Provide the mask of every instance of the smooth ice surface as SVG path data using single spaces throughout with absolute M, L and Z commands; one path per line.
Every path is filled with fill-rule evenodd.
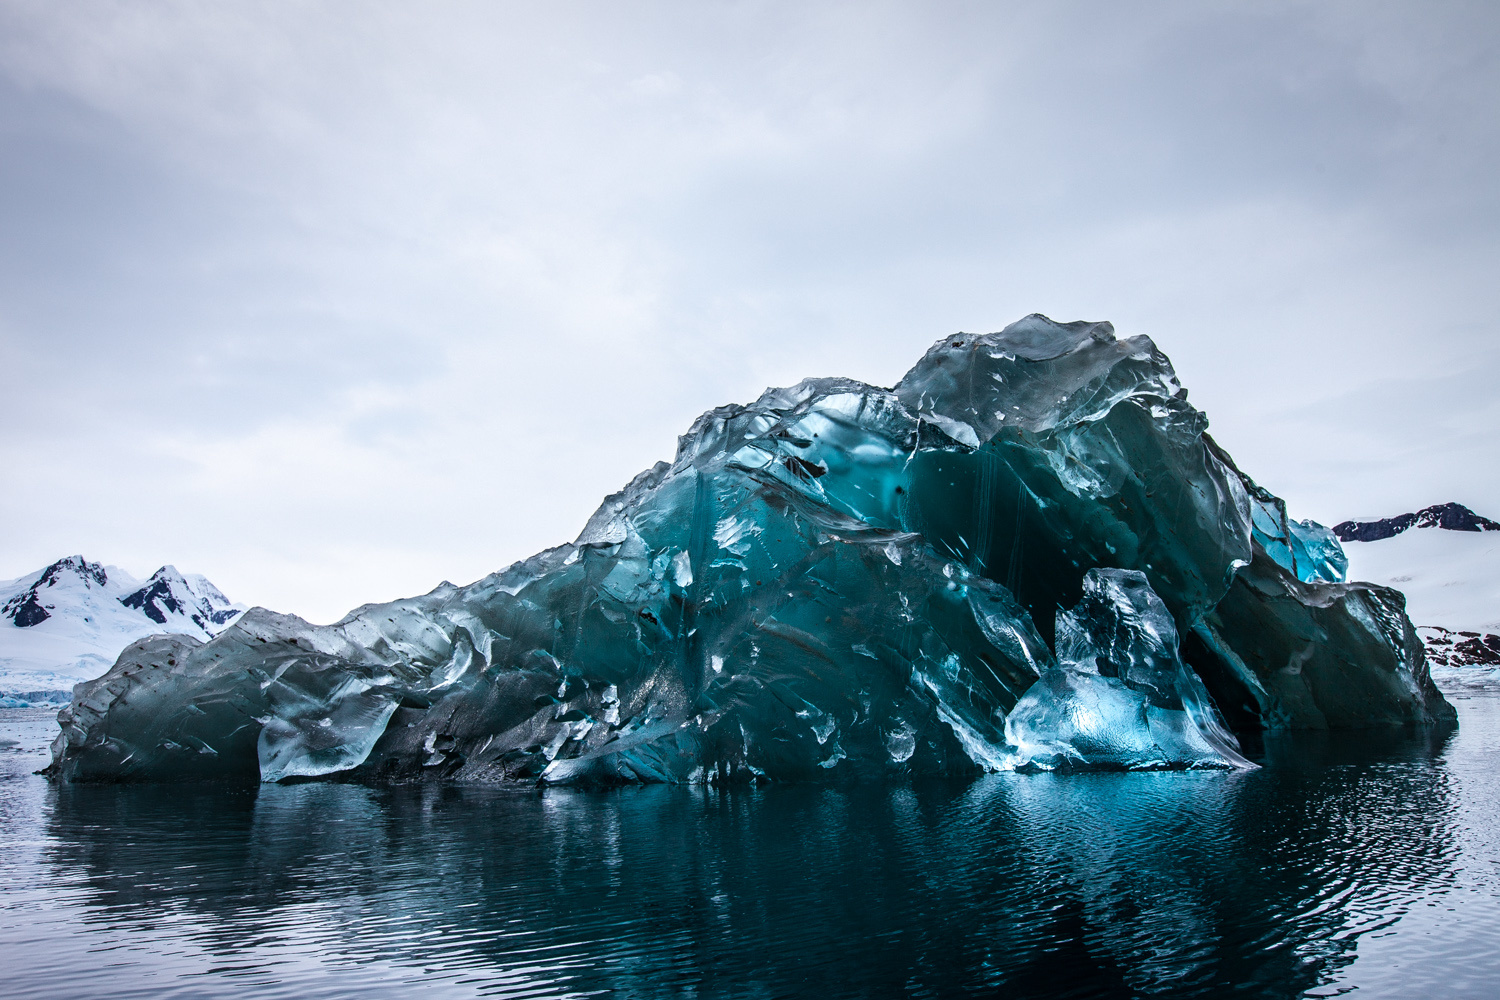
M 703 414 L 680 440 L 675 460 L 646 471 L 603 503 L 576 538 L 463 588 L 445 584 L 425 596 L 359 609 L 329 628 L 255 608 L 211 641 L 154 637 L 128 648 L 107 675 L 78 689 L 55 748 L 54 775 L 67 780 L 277 779 L 349 772 L 356 778 L 578 783 L 709 782 L 878 775 L 966 775 L 1008 767 L 1026 753 L 1006 741 L 1010 713 L 1041 677 L 1089 686 L 1116 739 L 1091 744 L 1084 729 L 1045 731 L 1043 710 L 1023 732 L 1079 767 L 1221 766 L 1235 762 L 1234 739 L 1216 724 L 1193 675 L 1248 728 L 1428 721 L 1452 713 L 1432 686 L 1395 596 L 1351 585 L 1310 583 L 1337 561 L 1288 526 L 1288 566 L 1269 556 L 1253 521 L 1252 495 L 1282 511 L 1215 447 L 1165 356 L 1144 336 L 1119 340 L 1108 323 L 1059 324 L 1033 315 L 996 334 L 945 337 L 891 390 L 839 378 L 812 379 Z M 1078 634 L 1100 643 L 1108 615 L 1149 628 L 1151 638 L 1100 648 L 1124 673 L 1079 682 Z M 1289 663 L 1308 663 L 1299 693 L 1267 679 Z M 1129 579 L 1136 597 L 1109 605 L 1095 581 Z M 1253 599 L 1235 597 L 1251 570 Z M 1331 635 L 1319 658 L 1303 648 Z

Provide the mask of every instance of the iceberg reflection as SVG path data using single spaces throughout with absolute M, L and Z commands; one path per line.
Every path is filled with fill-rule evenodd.
M 1129 995 L 1214 996 L 1233 986 L 1246 995 L 1294 996 L 1328 983 L 1354 959 L 1359 941 L 1456 880 L 1459 818 L 1443 757 L 1451 729 L 1390 734 L 1286 734 L 1250 750 L 1266 765 L 1251 771 L 990 775 L 969 783 L 633 787 L 606 793 L 427 784 L 377 788 L 329 782 L 247 788 L 54 785 L 42 851 L 45 884 L 56 887 L 99 948 L 118 949 L 110 987 L 115 996 L 161 995 L 162 976 L 211 977 L 213 995 L 402 996 L 418 985 L 438 995 L 794 996 L 951 995 L 1003 989 L 1005 996 Z M 26 967 L 17 996 L 42 996 L 68 972 Z

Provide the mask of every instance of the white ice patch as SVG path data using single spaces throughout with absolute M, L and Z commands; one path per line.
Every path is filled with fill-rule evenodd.
M 904 720 L 898 720 L 899 725 L 884 734 L 887 752 L 894 763 L 903 763 L 912 757 L 916 748 L 916 734 L 910 723 Z
M 928 411 L 921 414 L 921 419 L 931 423 L 943 431 L 952 439 L 971 448 L 978 448 L 980 444 L 978 434 L 970 424 L 933 412 Z
M 939 702 L 937 708 L 939 716 L 950 728 L 959 741 L 966 755 L 977 765 L 987 771 L 998 771 L 1006 769 L 1009 762 L 1004 750 L 991 744 L 955 713 L 945 703 Z
M 730 514 L 718 523 L 714 532 L 714 541 L 719 547 L 736 555 L 743 556 L 748 552 L 751 540 L 762 532 L 762 526 L 750 520 L 743 520 Z
M 680 551 L 672 559 L 672 567 L 673 579 L 677 586 L 684 588 L 691 586 L 694 578 L 689 554 L 685 551 Z

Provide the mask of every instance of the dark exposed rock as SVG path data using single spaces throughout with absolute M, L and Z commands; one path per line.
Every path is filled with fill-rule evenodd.
M 74 574 L 98 586 L 103 586 L 107 581 L 106 571 L 100 564 L 87 562 L 81 555 L 61 559 L 47 567 L 30 587 L 8 600 L 0 610 L 0 616 L 8 619 L 17 627 L 33 627 L 47 620 L 51 615 L 41 596 L 45 590 L 56 585 L 63 574 Z
M 34 591 L 29 591 L 7 602 L 4 608 L 4 615 L 9 618 L 16 627 L 32 627 L 48 619 L 51 615 L 40 603 Z
M 142 611 L 147 617 L 159 624 L 165 624 L 168 614 L 181 614 L 185 608 L 173 592 L 169 582 L 165 579 L 155 578 L 146 585 L 134 592 L 119 599 L 124 606 Z
M 1417 631 L 1425 643 L 1428 660 L 1435 666 L 1456 667 L 1481 666 L 1500 666 L 1500 635 L 1470 631 L 1454 631 L 1438 626 L 1419 626 Z
M 1426 507 L 1415 513 L 1408 513 L 1369 522 L 1348 521 L 1338 524 L 1333 529 L 1341 541 L 1371 542 L 1392 537 L 1413 527 L 1435 527 L 1447 530 L 1476 532 L 1483 531 L 1500 531 L 1500 523 L 1476 514 L 1463 505 L 1453 502 Z

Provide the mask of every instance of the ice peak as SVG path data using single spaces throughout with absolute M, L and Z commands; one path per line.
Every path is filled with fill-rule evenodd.
M 1004 350 L 1031 361 L 1047 361 L 1069 354 L 1091 343 L 1110 344 L 1117 340 L 1113 324 L 1107 321 L 1078 321 L 1059 323 L 1040 313 L 1033 313 L 1009 325 L 1000 331 L 977 338 L 971 338 L 960 335 L 952 339 L 977 340 L 984 346 Z

